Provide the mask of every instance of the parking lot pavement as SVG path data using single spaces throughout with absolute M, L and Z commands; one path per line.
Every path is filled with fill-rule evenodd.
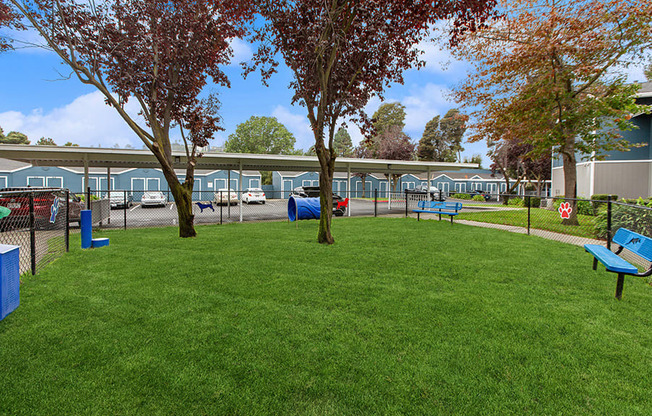
M 195 201 L 192 206 L 196 224 L 211 224 L 240 221 L 240 210 L 242 210 L 242 221 L 262 221 L 287 219 L 287 199 L 269 199 L 265 204 L 221 205 L 216 205 L 207 201 L 199 201 L 203 204 L 209 204 L 201 208 Z M 142 207 L 139 203 L 126 210 L 127 227 L 173 226 L 177 225 L 178 219 L 175 203 L 169 203 L 163 207 Z M 349 207 L 352 216 L 374 216 L 374 201 L 352 199 L 349 203 Z M 101 226 L 108 228 L 119 228 L 124 227 L 125 209 L 113 209 L 110 214 L 110 221 L 103 221 Z M 378 202 L 378 215 L 393 214 L 404 212 L 404 205 L 394 204 L 393 210 L 389 210 L 387 202 Z

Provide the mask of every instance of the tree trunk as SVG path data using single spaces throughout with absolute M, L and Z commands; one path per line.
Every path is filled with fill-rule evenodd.
M 185 183 L 181 184 L 178 179 L 174 170 L 171 165 L 161 162 L 162 171 L 167 182 L 174 199 L 177 209 L 179 224 L 179 236 L 183 238 L 196 237 L 196 231 L 194 227 L 194 216 L 192 212 L 192 190 L 194 183 L 194 168 L 187 169 Z
M 565 197 L 572 199 L 565 201 L 570 203 L 571 211 L 568 219 L 562 219 L 562 225 L 571 225 L 575 226 L 579 224 L 577 217 L 577 201 L 574 199 L 577 198 L 577 182 L 576 161 L 573 143 L 567 145 L 562 153 L 563 163 Z M 567 143 L 570 140 L 575 140 L 573 138 L 567 139 Z
M 319 179 L 320 187 L 320 219 L 318 235 L 318 242 L 321 244 L 334 244 L 334 239 L 331 233 L 331 224 L 333 208 L 332 182 L 334 171 L 334 158 L 326 157 L 325 163 L 321 163 L 321 157 L 320 160 L 321 170 Z
M 366 175 L 362 177 L 361 176 L 362 182 L 362 198 L 365 198 L 365 191 L 366 179 Z
M 179 236 L 183 238 L 194 237 L 196 236 L 196 231 L 194 227 L 194 215 L 192 212 L 192 191 L 177 181 L 173 181 L 173 183 L 169 183 L 171 194 L 172 192 L 177 209 L 179 224 Z

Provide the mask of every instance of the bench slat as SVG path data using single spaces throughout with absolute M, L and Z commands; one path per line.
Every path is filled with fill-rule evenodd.
M 584 246 L 585 250 L 591 254 L 601 263 L 605 266 L 608 271 L 619 273 L 634 274 L 638 274 L 638 269 L 605 247 L 600 245 L 594 245 L 588 244 Z
M 611 241 L 625 248 L 652 263 L 652 239 L 624 228 L 619 228 Z

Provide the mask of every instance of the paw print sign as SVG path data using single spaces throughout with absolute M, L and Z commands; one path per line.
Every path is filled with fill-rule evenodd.
M 570 215 L 572 211 L 572 209 L 569 202 L 564 202 L 563 204 L 562 202 L 558 210 L 560 213 L 562 219 L 566 219 L 570 218 Z

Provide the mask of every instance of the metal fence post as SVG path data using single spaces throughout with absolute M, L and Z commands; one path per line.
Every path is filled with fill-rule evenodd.
M 374 190 L 374 217 L 377 217 L 378 215 L 377 209 L 378 203 L 378 190 L 376 187 Z
M 408 195 L 407 188 L 404 193 L 405 195 L 405 217 L 408 217 Z
M 220 192 L 220 225 L 224 224 L 223 223 L 223 198 L 222 191 L 218 191 Z
M 123 203 L 123 212 L 124 230 L 128 229 L 127 228 L 127 209 L 128 205 L 127 192 L 125 189 L 123 192 L 124 192 L 123 198 L 124 196 Z
M 29 205 L 30 239 L 30 249 L 31 269 L 32 275 L 36 275 L 36 245 L 35 224 L 34 201 L 34 192 L 31 192 L 29 198 Z
M 528 209 L 527 231 L 527 234 L 530 235 L 531 219 L 531 196 L 526 196 Z
M 607 247 L 610 251 L 611 249 L 612 227 L 612 196 L 608 194 L 607 207 Z
M 69 211 L 69 191 L 67 188 L 65 192 L 66 204 L 65 226 L 65 235 L 64 239 L 65 243 L 65 251 L 69 253 L 69 229 L 70 231 L 69 224 L 70 220 Z
M 90 186 L 88 186 L 86 192 L 86 209 L 91 209 L 91 203 L 90 199 L 91 190 Z

